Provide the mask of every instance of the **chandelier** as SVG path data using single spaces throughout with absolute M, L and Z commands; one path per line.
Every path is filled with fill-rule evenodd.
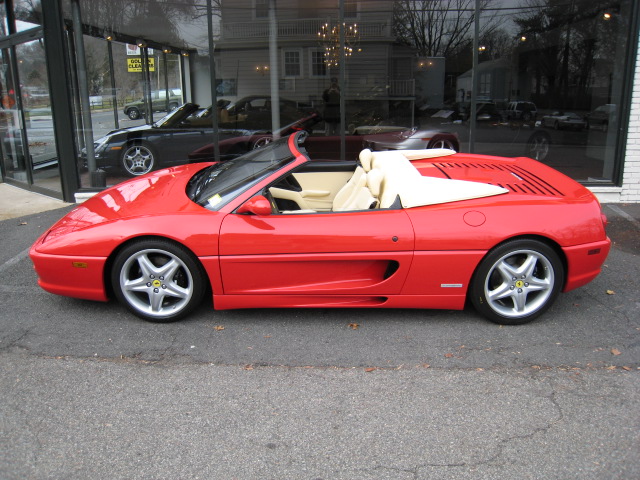
M 318 33 L 318 39 L 324 51 L 324 62 L 327 67 L 338 67 L 341 55 L 341 30 L 344 30 L 344 53 L 345 59 L 353 55 L 354 52 L 360 52 L 363 50 L 358 47 L 359 39 L 359 34 L 357 24 L 348 24 L 344 23 L 333 26 L 328 23 L 324 23 Z

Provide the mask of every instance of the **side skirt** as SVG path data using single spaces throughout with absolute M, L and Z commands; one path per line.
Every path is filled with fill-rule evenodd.
M 331 295 L 214 295 L 213 302 L 215 310 L 262 308 L 406 308 L 462 310 L 464 308 L 466 296 L 462 294 L 452 295 L 396 295 L 387 297 L 383 296 Z

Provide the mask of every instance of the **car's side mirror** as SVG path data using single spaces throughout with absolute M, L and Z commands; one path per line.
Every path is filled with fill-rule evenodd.
M 247 213 L 262 216 L 269 216 L 272 212 L 271 204 L 267 198 L 261 195 L 257 195 L 250 199 L 237 209 L 237 214 L 242 214 Z

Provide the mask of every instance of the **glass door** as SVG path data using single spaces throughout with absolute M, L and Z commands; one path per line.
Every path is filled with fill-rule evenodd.
M 27 166 L 25 160 L 27 155 L 24 150 L 23 133 L 23 122 L 21 104 L 21 99 L 13 65 L 13 51 L 9 48 L 1 49 L 0 64 L 0 143 L 2 155 L 2 171 L 5 179 L 12 180 L 23 183 L 30 183 Z
M 7 46 L 1 49 L 0 64 L 0 95 L 2 107 L 0 111 L 0 137 L 3 177 L 9 182 L 58 197 L 62 195 L 62 188 L 59 168 L 45 55 L 44 39 L 38 38 Z

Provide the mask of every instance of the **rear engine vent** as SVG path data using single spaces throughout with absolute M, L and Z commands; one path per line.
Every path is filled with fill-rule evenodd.
M 505 188 L 514 193 L 550 196 L 565 196 L 563 193 L 541 178 L 524 169 L 514 165 L 503 165 L 463 162 L 434 162 L 434 165 L 440 169 L 446 176 L 450 178 L 488 183 Z

